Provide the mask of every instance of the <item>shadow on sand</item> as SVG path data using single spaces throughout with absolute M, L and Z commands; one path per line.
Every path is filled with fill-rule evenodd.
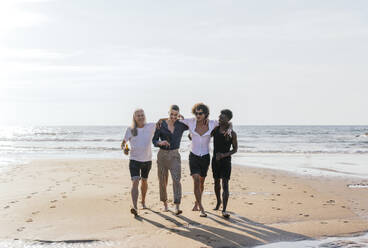
M 200 223 L 181 215 L 177 216 L 169 214 L 164 214 L 160 212 L 148 210 L 173 224 L 168 226 L 143 216 L 136 217 L 138 220 L 147 222 L 157 227 L 187 238 L 200 242 L 204 245 L 211 247 L 250 247 L 273 242 L 286 241 L 293 241 L 307 239 L 311 239 L 310 237 L 290 232 L 285 231 L 258 223 L 246 218 L 233 213 L 231 219 L 225 219 L 220 215 L 209 213 L 207 218 L 217 224 L 213 226 L 206 224 Z

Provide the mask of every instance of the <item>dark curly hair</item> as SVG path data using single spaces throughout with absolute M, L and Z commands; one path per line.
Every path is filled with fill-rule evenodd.
M 197 110 L 202 110 L 204 114 L 206 119 L 208 118 L 209 114 L 209 107 L 203 103 L 199 103 L 195 104 L 192 108 L 192 113 L 195 114 Z

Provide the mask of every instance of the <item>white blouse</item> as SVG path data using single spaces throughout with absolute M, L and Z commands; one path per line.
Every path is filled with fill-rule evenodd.
M 195 131 L 197 122 L 195 118 L 192 118 L 188 119 L 178 120 L 188 126 L 189 130 L 190 133 L 192 137 L 191 150 L 192 153 L 198 156 L 203 156 L 209 154 L 210 150 L 211 133 L 214 128 L 219 125 L 217 120 L 209 120 L 208 127 L 209 127 L 208 131 L 201 136 Z

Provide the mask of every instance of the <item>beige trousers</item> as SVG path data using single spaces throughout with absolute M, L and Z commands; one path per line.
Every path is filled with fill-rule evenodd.
M 157 156 L 158 174 L 159 183 L 160 197 L 160 201 L 167 201 L 167 193 L 168 175 L 168 171 L 170 171 L 173 183 L 173 187 L 174 201 L 175 204 L 180 204 L 182 195 L 182 189 L 180 179 L 181 181 L 181 158 L 179 153 L 177 149 L 175 150 L 166 150 L 160 149 Z

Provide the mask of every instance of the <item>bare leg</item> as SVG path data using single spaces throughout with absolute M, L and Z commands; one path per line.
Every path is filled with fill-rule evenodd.
M 203 194 L 204 188 L 205 177 L 201 177 L 200 175 L 199 179 L 200 177 L 200 186 L 199 186 L 201 197 L 201 199 Z M 197 201 L 196 200 L 195 205 L 193 209 L 193 211 L 199 211 L 200 209 L 200 207 Z
M 204 177 L 200 177 L 200 185 L 201 195 L 203 195 L 204 189 L 204 183 L 206 178 Z
M 192 174 L 194 185 L 194 192 L 196 200 L 193 208 L 192 211 L 198 211 L 200 210 L 199 205 L 197 200 L 196 191 L 197 189 L 199 192 L 199 196 L 200 194 L 200 181 L 199 176 L 198 174 L 194 174 L 193 176 Z M 195 185 L 198 184 L 198 186 Z M 197 181 L 198 179 L 198 183 Z
M 145 209 L 146 209 L 145 200 L 148 187 L 147 179 L 143 179 L 142 177 L 141 183 L 141 187 L 142 201 L 141 200 L 142 208 Z
M 139 183 L 139 179 L 136 179 L 132 180 L 132 182 L 131 194 L 133 205 L 133 209 L 131 209 L 131 211 L 135 216 L 137 213 L 137 202 L 139 194 L 138 187 Z
M 214 189 L 217 201 L 216 207 L 212 210 L 218 210 L 221 204 L 221 188 L 220 179 L 216 178 L 218 179 L 215 179 L 215 182 Z
M 231 217 L 230 216 L 226 211 L 229 195 L 229 186 L 228 182 L 229 180 L 225 178 L 222 179 L 223 193 L 222 195 L 223 199 L 223 208 L 222 212 L 224 217 L 227 218 Z
M 198 207 L 201 212 L 201 216 L 206 217 L 206 215 L 203 207 L 202 204 L 201 198 L 202 198 L 201 184 L 201 180 L 199 175 L 198 174 L 194 174 L 193 176 L 194 184 L 194 192 L 197 204 Z

